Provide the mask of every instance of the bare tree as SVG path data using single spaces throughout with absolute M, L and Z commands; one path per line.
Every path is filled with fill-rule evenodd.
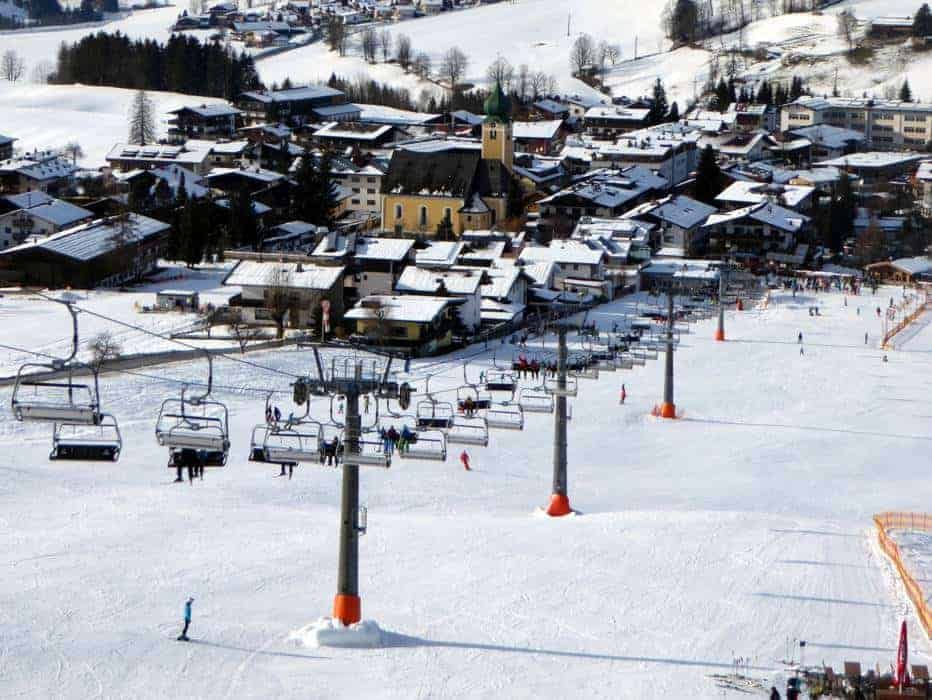
M 260 329 L 247 323 L 243 320 L 242 313 L 240 312 L 232 317 L 229 323 L 230 332 L 236 341 L 240 348 L 241 354 L 244 354 L 247 345 L 251 342 L 255 342 L 263 339 L 264 335 Z
M 375 62 L 379 41 L 378 36 L 374 29 L 370 27 L 365 29 L 361 32 L 359 41 L 363 56 L 366 61 L 371 63 Z
M 383 62 L 388 62 L 391 52 L 393 44 L 393 38 L 391 32 L 387 28 L 383 28 L 378 35 L 378 43 L 381 50 Z
M 571 49 L 570 60 L 573 74 L 577 76 L 583 73 L 586 68 L 594 63 L 596 58 L 596 49 L 592 37 L 587 34 L 581 34 L 575 41 Z
M 0 75 L 7 80 L 14 83 L 23 77 L 25 73 L 25 63 L 22 57 L 17 52 L 12 49 L 7 49 L 0 58 Z
M 548 75 L 542 71 L 536 71 L 530 75 L 530 87 L 532 95 L 532 98 L 536 100 L 540 95 L 548 93 Z
M 422 79 L 429 79 L 431 72 L 431 60 L 429 55 L 425 52 L 419 52 L 414 59 L 413 68 L 413 72 Z
M 530 94 L 531 76 L 528 64 L 521 64 L 518 68 L 515 83 L 515 91 L 521 103 L 526 103 Z
M 292 307 L 291 300 L 291 275 L 289 270 L 283 266 L 275 269 L 271 276 L 269 285 L 265 293 L 267 307 L 276 327 L 276 338 L 280 340 L 284 337 L 285 322 Z
M 447 79 L 450 84 L 451 90 L 455 92 L 458 84 L 468 68 L 469 60 L 466 54 L 459 47 L 453 46 L 443 55 L 440 68 L 440 73 L 443 78 Z
M 508 60 L 499 55 L 489 66 L 486 73 L 487 81 L 492 85 L 499 83 L 506 92 L 510 92 L 512 83 L 514 79 L 514 69 Z
M 55 71 L 55 66 L 51 61 L 43 60 L 34 64 L 30 74 L 32 82 L 38 84 L 47 84 L 50 75 L 52 75 Z
M 407 35 L 401 34 L 397 37 L 396 44 L 396 58 L 400 66 L 407 72 L 413 59 L 413 54 L 411 40 Z
M 849 9 L 845 9 L 837 15 L 837 32 L 840 37 L 843 38 L 848 46 L 849 51 L 854 49 L 855 33 L 857 25 L 857 20 L 853 12 Z
M 85 154 L 80 144 L 76 141 L 70 141 L 64 148 L 64 152 L 71 157 L 73 165 L 76 165 L 79 158 L 83 158 Z
M 129 143 L 133 144 L 144 145 L 155 142 L 156 138 L 155 117 L 155 107 L 153 102 L 144 90 L 139 90 L 134 97 L 129 118 Z
M 110 331 L 104 331 L 89 340 L 86 347 L 91 354 L 91 359 L 90 364 L 95 372 L 99 372 L 103 365 L 108 361 L 119 357 L 122 352 L 122 346 L 113 336 Z
M 327 20 L 326 31 L 328 43 L 331 51 L 336 51 L 342 56 L 346 54 L 347 35 L 346 26 L 338 15 L 333 15 Z

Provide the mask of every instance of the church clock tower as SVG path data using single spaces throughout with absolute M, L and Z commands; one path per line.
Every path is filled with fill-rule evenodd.
M 513 133 L 511 121 L 511 105 L 510 100 L 503 91 L 500 82 L 497 82 L 492 92 L 485 102 L 484 107 L 486 116 L 482 128 L 482 159 L 500 161 L 507 170 L 511 173 L 514 157 Z

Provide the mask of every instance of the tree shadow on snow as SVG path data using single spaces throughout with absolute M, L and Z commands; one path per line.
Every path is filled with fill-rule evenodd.
M 639 663 L 649 663 L 680 666 L 726 669 L 734 669 L 734 663 L 698 660 L 642 656 L 631 656 L 557 650 L 516 646 L 507 646 L 474 642 L 467 642 L 432 640 L 396 633 L 382 631 L 382 647 L 387 648 L 438 648 L 461 649 L 549 656 L 588 660 Z M 765 667 L 750 667 L 750 670 L 767 672 L 773 669 Z

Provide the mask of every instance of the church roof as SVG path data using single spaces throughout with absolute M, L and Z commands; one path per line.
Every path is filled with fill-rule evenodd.
M 509 173 L 502 163 L 496 160 L 483 160 L 481 151 L 471 148 L 452 148 L 447 150 L 422 152 L 402 149 L 394 151 L 387 173 L 383 179 L 383 194 L 448 197 L 469 200 L 474 193 L 483 196 L 503 196 L 507 193 L 509 184 Z
M 484 109 L 486 116 L 489 120 L 497 120 L 502 122 L 506 122 L 510 121 L 511 111 L 511 101 L 504 92 L 500 82 L 497 82 L 491 93 L 484 103 Z

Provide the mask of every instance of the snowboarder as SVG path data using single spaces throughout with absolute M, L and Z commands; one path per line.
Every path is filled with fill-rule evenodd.
M 798 335 L 798 343 L 801 344 L 802 344 L 803 340 L 803 336 L 802 332 L 799 332 Z
M 464 449 L 460 456 L 460 460 L 464 467 L 465 471 L 471 471 L 470 463 L 470 459 L 468 454 L 465 449 Z
M 621 388 L 620 397 L 620 405 L 624 405 L 627 396 L 625 384 L 623 383 Z
M 187 634 L 192 618 L 192 606 L 194 599 L 193 597 L 189 597 L 185 603 L 184 608 L 184 625 L 182 633 L 177 639 L 179 641 L 189 641 Z

